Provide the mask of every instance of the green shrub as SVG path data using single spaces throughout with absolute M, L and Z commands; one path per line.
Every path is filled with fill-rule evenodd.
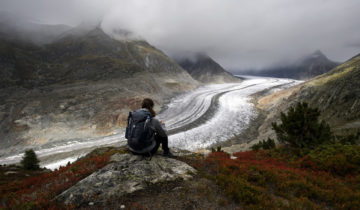
M 219 146 L 215 149 L 216 148 L 211 148 L 211 152 L 225 152 L 223 151 L 221 146 Z
M 360 131 L 359 131 L 355 134 L 351 134 L 343 136 L 336 136 L 336 138 L 341 144 L 348 145 L 354 145 L 358 143 L 360 138 Z
M 339 175 L 343 175 L 355 173 L 360 173 L 360 146 L 356 145 L 344 145 L 340 143 L 336 143 L 334 144 L 322 145 L 311 151 L 308 155 L 308 159 L 316 163 L 315 165 L 316 169 L 325 170 Z
M 314 148 L 318 145 L 328 142 L 332 142 L 332 134 L 329 125 L 323 121 L 319 122 L 320 111 L 316 108 L 309 107 L 307 103 L 299 103 L 294 107 L 290 108 L 287 114 L 281 113 L 281 124 L 272 123 L 272 127 L 275 131 L 278 139 L 281 143 L 287 144 L 295 148 Z
M 25 151 L 25 154 L 22 160 L 21 159 L 21 164 L 24 169 L 31 170 L 35 170 L 39 169 L 39 161 L 33 149 L 30 149 Z
M 271 149 L 275 148 L 275 141 L 273 139 L 269 138 L 268 139 L 267 141 L 263 140 L 258 143 L 251 146 L 251 149 L 257 151 L 260 149 Z

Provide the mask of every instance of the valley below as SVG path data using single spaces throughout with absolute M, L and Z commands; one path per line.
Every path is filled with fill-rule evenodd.
M 252 100 L 253 95 L 260 92 L 263 95 L 271 94 L 277 91 L 302 83 L 298 80 L 261 77 L 246 77 L 242 83 L 232 83 L 208 85 L 202 86 L 196 89 L 176 96 L 165 102 L 157 117 L 165 123 L 169 136 L 169 143 L 170 147 L 193 151 L 197 151 L 208 148 L 215 144 L 227 141 L 247 129 L 252 121 L 257 117 L 258 111 Z M 121 146 L 126 145 L 126 140 L 124 137 L 124 129 L 118 129 L 116 134 L 103 137 L 85 138 L 80 138 L 72 140 L 49 142 L 33 147 L 41 162 L 41 166 L 51 169 L 57 168 L 61 165 L 65 165 L 69 162 L 72 162 L 98 147 L 107 146 Z M 0 164 L 10 164 L 19 162 L 23 155 L 22 151 L 17 153 L 9 155 L 3 155 L 0 159 Z M 245 138 L 243 144 L 249 140 Z

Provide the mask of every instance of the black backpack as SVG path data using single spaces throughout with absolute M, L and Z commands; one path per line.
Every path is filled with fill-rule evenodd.
M 140 109 L 132 112 L 129 112 L 128 121 L 126 129 L 125 137 L 128 143 L 129 149 L 133 152 L 141 154 L 147 154 L 155 147 L 156 143 L 154 136 L 155 132 L 150 128 L 150 125 L 152 117 L 151 113 L 145 109 Z

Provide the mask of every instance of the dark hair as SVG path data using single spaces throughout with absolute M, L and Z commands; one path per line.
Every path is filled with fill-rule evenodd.
M 154 110 L 153 111 L 154 104 L 153 100 L 149 98 L 145 98 L 142 102 L 142 108 L 144 108 L 148 109 L 153 116 L 157 115 L 156 114 Z

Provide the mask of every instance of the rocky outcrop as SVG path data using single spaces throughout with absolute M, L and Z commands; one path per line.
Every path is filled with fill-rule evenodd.
M 196 174 L 196 170 L 185 163 L 178 160 L 156 155 L 150 160 L 141 156 L 136 156 L 128 154 L 123 154 L 117 153 L 111 156 L 110 163 L 101 169 L 82 180 L 67 190 L 60 194 L 57 198 L 59 201 L 77 206 L 93 205 L 98 203 L 103 204 L 111 199 L 115 199 L 130 193 L 140 190 L 145 189 L 148 185 L 152 185 L 158 183 L 179 180 L 186 180 L 191 179 L 194 174 Z
M 193 78 L 204 83 L 222 83 L 235 82 L 239 82 L 242 80 L 234 76 L 228 72 L 221 66 L 211 58 L 204 54 L 197 54 L 189 58 L 185 58 L 177 59 L 180 66 L 184 68 Z

